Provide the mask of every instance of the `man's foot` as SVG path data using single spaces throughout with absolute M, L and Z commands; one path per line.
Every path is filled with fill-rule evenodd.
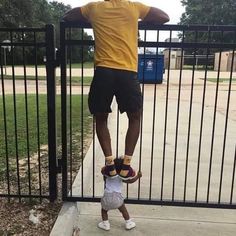
M 129 220 L 127 220 L 125 224 L 125 226 L 126 230 L 130 230 L 134 228 L 135 227 L 136 227 L 135 221 L 134 223 L 131 219 Z
M 128 180 L 134 178 L 136 174 L 135 170 L 131 167 L 129 166 L 131 165 L 127 165 L 123 164 L 122 166 L 122 170 L 120 171 L 119 176 L 122 180 Z
M 103 167 L 102 166 L 101 172 L 103 176 L 104 174 L 104 176 L 109 178 L 113 178 L 117 176 L 117 171 L 116 173 L 115 165 L 107 165 Z
M 98 224 L 98 228 L 102 229 L 106 231 L 109 231 L 110 229 L 110 224 L 108 220 L 107 221 L 103 221 Z

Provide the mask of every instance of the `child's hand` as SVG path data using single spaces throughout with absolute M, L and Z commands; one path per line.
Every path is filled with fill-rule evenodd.
M 137 175 L 140 179 L 142 176 L 142 172 L 140 171 L 138 171 Z

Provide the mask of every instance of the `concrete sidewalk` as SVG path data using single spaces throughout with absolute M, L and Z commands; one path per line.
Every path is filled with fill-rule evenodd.
M 73 226 L 78 226 L 80 230 L 80 236 L 111 235 L 118 236 L 123 235 L 172 236 L 205 236 L 209 235 L 236 236 L 236 210 L 213 209 L 134 205 L 127 205 L 128 211 L 137 224 L 136 228 L 130 231 L 124 230 L 124 221 L 118 211 L 109 211 L 109 217 L 111 224 L 111 229 L 108 233 L 97 228 L 97 223 L 101 220 L 99 203 L 65 203 L 50 236 L 71 235 Z M 140 152 L 140 139 L 137 145 L 131 165 L 137 170 L 141 165 L 143 176 L 140 182 L 140 198 L 160 199 L 161 178 L 163 159 L 163 141 L 165 104 L 166 84 L 158 85 L 157 96 L 153 153 L 153 159 L 151 159 L 153 118 L 154 85 L 145 85 L 144 102 L 144 111 L 141 158 L 139 160 Z M 186 148 L 187 130 L 189 119 L 190 86 L 188 81 L 184 86 L 181 96 L 178 144 L 176 160 L 175 187 L 174 199 L 183 200 L 186 156 Z M 202 91 L 202 81 L 198 80 L 194 91 L 193 102 L 193 113 L 191 131 L 191 137 L 189 145 L 189 160 L 187 176 L 187 185 L 186 200 L 195 200 L 196 172 L 198 158 L 199 122 L 201 113 Z M 178 99 L 178 88 L 173 84 L 170 89 L 169 100 L 168 121 L 166 147 L 164 188 L 163 199 L 170 200 L 172 196 L 176 122 L 176 111 Z M 212 121 L 212 112 L 214 108 L 214 87 L 210 83 L 207 87 L 204 122 L 204 129 L 201 158 L 198 193 L 198 201 L 206 201 Z M 225 99 L 227 99 L 227 91 L 225 86 L 219 86 L 219 99 L 217 110 L 216 136 L 214 143 L 214 155 L 211 179 L 211 186 L 209 198 L 209 202 L 217 202 L 219 191 L 218 187 L 222 154 L 222 134 L 224 130 L 225 114 Z M 93 164 L 93 150 L 91 146 L 84 160 L 83 166 L 84 172 L 83 192 L 84 196 L 93 196 L 93 181 L 91 169 L 95 168 L 95 196 L 102 196 L 104 183 L 100 171 L 104 163 L 103 155 L 97 140 L 95 146 L 95 160 Z M 225 160 L 221 200 L 223 202 L 229 202 L 233 162 L 232 153 L 234 153 L 236 132 L 236 105 L 232 103 L 228 121 L 229 130 L 227 134 L 227 154 Z M 118 155 L 122 155 L 124 151 L 124 143 L 127 126 L 127 117 L 123 114 L 120 118 Z M 109 127 L 113 143 L 113 152 L 116 153 L 117 109 L 115 104 L 110 118 Z M 138 198 L 138 182 L 128 186 L 128 192 L 125 184 L 123 193 L 130 198 Z M 81 168 L 73 185 L 73 196 L 81 196 Z M 234 92 L 231 97 L 232 101 L 236 98 Z M 232 201 L 235 205 L 236 192 Z M 152 191 L 150 196 L 150 187 Z
M 111 229 L 109 232 L 105 232 L 96 227 L 96 226 L 100 219 L 100 204 L 88 203 L 80 203 L 79 227 L 80 227 L 81 236 L 92 236 L 107 235 L 118 236 L 122 235 L 124 236 L 128 235 L 141 236 L 220 236 L 236 236 L 236 210 L 208 209 L 204 209 L 177 207 L 143 206 L 145 205 L 127 205 L 130 214 L 136 223 L 136 228 L 130 231 L 126 231 L 124 227 L 124 222 L 118 211 L 110 211 L 109 218 L 111 225 Z

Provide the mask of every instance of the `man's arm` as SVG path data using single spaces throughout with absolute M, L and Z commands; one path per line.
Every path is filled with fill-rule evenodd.
M 168 15 L 163 11 L 157 8 L 153 7 L 151 7 L 145 18 L 142 20 L 145 22 L 150 22 L 154 23 L 163 24 L 169 21 L 170 19 Z
M 75 21 L 86 22 L 87 24 L 88 20 L 82 15 L 81 8 L 79 7 L 75 8 L 74 8 L 66 13 L 63 17 L 63 20 L 66 21 Z

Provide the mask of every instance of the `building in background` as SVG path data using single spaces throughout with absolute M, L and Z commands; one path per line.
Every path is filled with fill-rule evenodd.
M 180 69 L 181 65 L 181 49 L 177 48 L 171 48 L 171 53 L 170 50 L 167 48 L 163 50 L 164 58 L 164 65 L 165 69 L 169 69 L 167 68 L 174 69 Z M 179 38 L 171 38 L 171 42 L 179 42 Z M 170 42 L 170 38 L 169 38 L 164 41 L 166 42 Z M 184 60 L 182 60 L 183 65 L 184 64 Z M 170 58 L 169 60 L 169 56 L 170 54 Z M 184 56 L 184 51 L 183 54 Z M 170 66 L 169 64 L 170 62 Z
M 225 52 L 221 52 L 221 56 L 220 67 L 220 71 L 231 71 L 233 55 L 233 51 L 223 51 Z M 220 53 L 220 52 L 216 52 L 218 53 L 215 53 L 214 68 L 215 71 L 218 71 L 219 67 Z M 233 71 L 236 71 L 236 52 L 234 52 L 234 58 Z

